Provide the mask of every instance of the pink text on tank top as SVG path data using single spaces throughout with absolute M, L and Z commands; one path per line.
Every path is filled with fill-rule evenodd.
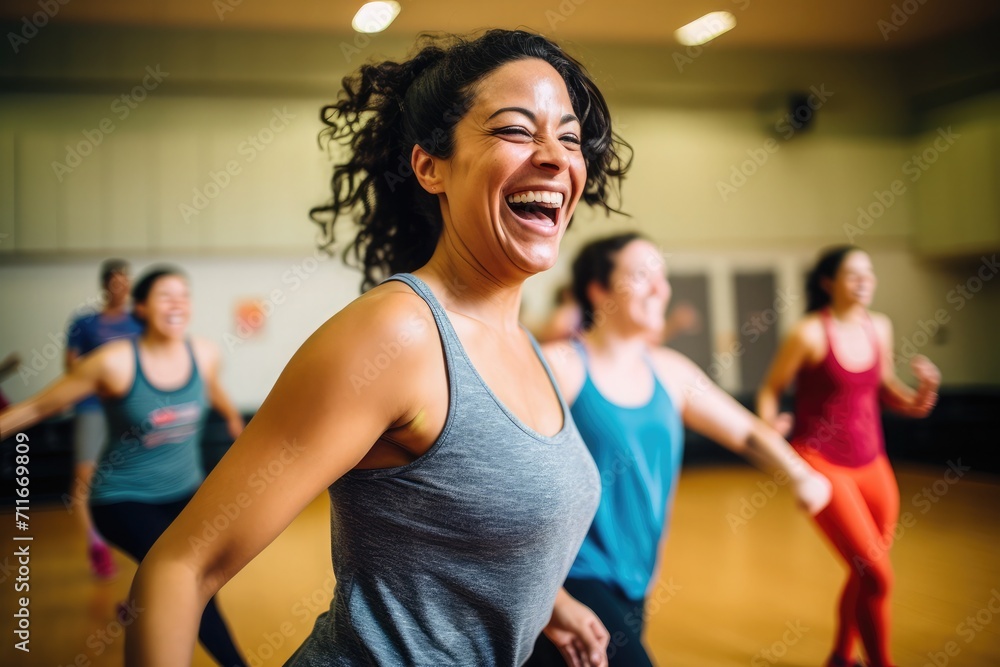
M 827 308 L 819 312 L 827 338 L 827 352 L 823 360 L 815 366 L 801 368 L 797 376 L 795 404 L 795 425 L 792 442 L 797 449 L 808 449 L 818 453 L 833 464 L 849 467 L 858 467 L 869 463 L 885 450 L 880 407 L 881 361 L 877 339 L 870 319 L 865 320 L 865 329 L 875 349 L 874 362 L 869 369 L 855 373 L 844 368 L 836 358 L 832 321 Z

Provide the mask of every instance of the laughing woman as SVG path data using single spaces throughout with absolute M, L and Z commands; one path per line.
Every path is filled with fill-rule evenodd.
M 226 417 L 230 435 L 236 438 L 243 429 L 242 418 L 218 383 L 219 349 L 210 341 L 186 335 L 191 308 L 187 281 L 179 269 L 160 266 L 147 272 L 136 284 L 132 292 L 136 317 L 144 328 L 138 338 L 108 342 L 80 359 L 72 370 L 37 395 L 0 412 L 0 434 L 6 437 L 93 395 L 100 396 L 108 423 L 107 440 L 100 454 L 90 491 L 90 509 L 96 528 L 111 543 L 140 562 L 157 539 L 188 502 L 204 477 L 199 446 L 207 409 L 210 404 Z M 194 627 L 204 647 L 222 666 L 231 667 L 244 665 L 213 599 L 208 601 L 200 623 Z
M 366 65 L 346 80 L 339 101 L 322 110 L 330 138 L 350 146 L 351 158 L 334 169 L 332 204 L 313 212 L 331 237 L 336 218 L 356 212 L 361 229 L 353 245 L 371 289 L 321 326 L 294 355 L 248 427 L 142 564 L 132 592 L 144 612 L 129 631 L 126 652 L 130 666 L 172 666 L 189 662 L 198 618 L 206 601 L 268 544 L 320 493 L 328 488 L 332 504 L 332 555 L 336 581 L 333 602 L 288 664 L 299 666 L 354 665 L 521 666 L 543 629 L 573 665 L 603 664 L 608 635 L 594 615 L 559 588 L 595 512 L 600 492 L 598 474 L 536 344 L 517 320 L 523 282 L 556 262 L 561 239 L 579 200 L 608 209 L 608 193 L 625 170 L 604 99 L 581 65 L 540 35 L 495 29 L 474 40 L 432 40 L 407 61 Z M 194 553 L 187 542 L 219 505 L 246 491 L 249 473 L 295 448 L 295 457 L 218 539 Z M 364 371 L 375 359 L 383 370 L 376 378 Z

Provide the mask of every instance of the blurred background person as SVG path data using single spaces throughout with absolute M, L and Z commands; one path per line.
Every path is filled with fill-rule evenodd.
M 781 436 L 718 387 L 686 357 L 673 350 L 648 344 L 661 338 L 671 293 L 664 262 L 656 247 L 637 232 L 592 241 L 582 248 L 573 263 L 573 293 L 582 307 L 584 332 L 572 341 L 548 344 L 544 349 L 577 425 L 601 472 L 602 492 L 597 513 L 566 581 L 566 590 L 597 613 L 614 639 L 608 655 L 612 667 L 638 667 L 653 665 L 642 640 L 646 596 L 654 578 L 660 547 L 669 524 L 683 450 L 685 426 L 704 435 L 753 462 L 766 472 L 786 475 L 800 504 L 814 515 L 829 501 L 829 483 L 794 453 Z M 540 638 L 528 666 L 537 667 L 563 665 L 562 658 L 545 638 Z
M 107 540 L 139 562 L 187 503 L 204 479 L 200 442 L 208 407 L 213 407 L 225 417 L 232 439 L 241 433 L 244 421 L 219 383 L 220 353 L 217 346 L 209 340 L 189 336 L 190 298 L 187 280 L 181 270 L 173 267 L 153 267 L 136 284 L 132 294 L 141 335 L 106 343 L 74 363 L 73 368 L 43 391 L 0 412 L 0 431 L 5 438 L 61 411 L 87 396 L 98 396 L 108 423 L 96 473 L 90 486 L 89 501 L 94 523 Z M 224 667 L 240 667 L 244 664 L 213 598 L 207 603 L 197 635 L 208 652 Z M 121 622 L 134 622 L 133 616 Z
M 96 464 L 108 437 L 106 418 L 98 396 L 92 394 L 76 405 L 73 432 L 75 462 L 69 509 L 77 514 L 87 536 L 87 554 L 92 572 L 100 579 L 112 578 L 117 571 L 110 549 L 94 526 L 88 503 L 89 492 Z M 120 259 L 108 259 L 103 262 L 100 269 L 101 298 L 104 302 L 101 310 L 75 315 L 68 326 L 65 360 L 65 369 L 68 374 L 75 369 L 83 357 L 107 342 L 121 338 L 133 337 L 142 331 L 142 325 L 133 315 L 129 306 L 130 270 L 128 262 Z
M 807 314 L 795 326 L 775 358 L 769 374 L 757 395 L 760 417 L 790 436 L 795 450 L 833 483 L 833 497 L 827 509 L 815 516 L 816 523 L 846 563 L 849 575 L 840 598 L 837 629 L 828 667 L 853 667 L 856 644 L 860 638 L 870 667 L 890 667 L 891 594 L 894 576 L 889 554 L 899 513 L 899 488 L 886 454 L 881 418 L 880 399 L 889 408 L 911 418 L 927 417 L 936 403 L 941 372 L 924 355 L 915 355 L 910 364 L 919 385 L 915 391 L 898 379 L 894 369 L 894 337 L 891 322 L 885 315 L 868 310 L 875 293 L 876 278 L 869 254 L 851 245 L 824 251 L 807 278 Z M 779 413 L 779 397 L 795 381 L 795 418 Z

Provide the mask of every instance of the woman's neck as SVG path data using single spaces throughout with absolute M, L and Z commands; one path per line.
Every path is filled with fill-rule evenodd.
M 447 239 L 442 239 L 430 260 L 416 272 L 424 280 L 435 287 L 435 291 L 445 308 L 485 323 L 491 327 L 510 332 L 519 331 L 519 317 L 523 280 L 498 277 L 467 252 L 446 247 Z
M 867 317 L 867 309 L 862 305 L 853 301 L 852 303 L 843 304 L 831 303 L 829 307 L 830 312 L 833 318 L 841 322 L 848 323 L 863 323 Z
M 178 338 L 165 335 L 155 330 L 147 328 L 140 337 L 140 343 L 144 349 L 154 353 L 169 353 L 185 347 L 185 342 L 184 338 Z
M 648 336 L 639 331 L 627 331 L 608 323 L 594 325 L 584 333 L 583 338 L 593 352 L 607 357 L 619 359 L 630 359 L 639 358 L 648 352 L 649 344 Z

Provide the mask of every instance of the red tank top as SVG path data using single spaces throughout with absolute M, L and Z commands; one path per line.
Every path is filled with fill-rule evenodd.
M 875 347 L 874 363 L 869 369 L 859 372 L 848 371 L 836 360 L 832 323 L 828 309 L 823 309 L 820 313 L 828 343 L 827 353 L 821 363 L 811 367 L 803 366 L 798 373 L 795 402 L 795 425 L 792 441 L 794 447 L 811 449 L 836 465 L 858 467 L 869 463 L 885 450 L 879 398 L 881 382 L 881 362 L 877 338 L 870 320 L 866 320 L 865 327 Z

